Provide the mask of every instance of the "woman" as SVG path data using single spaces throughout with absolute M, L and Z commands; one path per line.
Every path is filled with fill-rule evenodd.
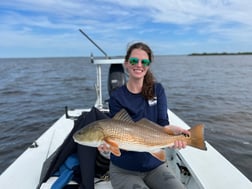
M 171 132 L 175 134 L 182 134 L 180 133 L 191 134 L 187 131 L 178 127 L 169 125 L 167 110 L 167 102 L 164 89 L 160 83 L 156 83 L 150 70 L 150 66 L 153 60 L 153 55 L 151 49 L 144 43 L 139 42 L 130 46 L 127 51 L 124 65 L 129 74 L 129 78 L 126 84 L 112 92 L 109 103 L 110 113 L 112 117 L 123 108 L 127 111 L 134 121 L 137 121 L 143 118 L 146 118 L 162 126 L 168 127 Z M 154 157 L 149 152 L 134 152 L 121 150 L 121 156 L 118 157 L 111 154 L 110 174 L 113 188 L 117 189 L 140 188 L 165 189 L 169 188 L 176 189 L 184 188 L 180 181 L 176 179 L 163 162 Z M 175 148 L 185 148 L 186 144 L 181 141 L 177 141 L 173 144 Z M 97 148 L 101 151 L 106 151 L 109 149 L 107 145 L 102 145 Z

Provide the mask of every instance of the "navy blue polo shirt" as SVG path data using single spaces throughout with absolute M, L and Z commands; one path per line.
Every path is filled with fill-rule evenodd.
M 118 88 L 111 93 L 111 96 L 109 101 L 110 115 L 112 117 L 123 108 L 126 110 L 134 121 L 138 121 L 143 118 L 146 118 L 162 126 L 169 125 L 167 110 L 167 101 L 164 88 L 160 83 L 155 83 L 154 87 L 155 93 L 155 98 L 152 100 L 147 100 L 140 94 L 134 94 L 129 91 L 125 85 Z M 115 165 L 124 169 L 135 171 L 149 171 L 157 167 L 163 163 L 163 162 L 157 159 L 147 152 L 139 152 L 127 151 L 121 150 L 121 156 L 119 157 L 115 156 L 111 153 L 111 162 Z

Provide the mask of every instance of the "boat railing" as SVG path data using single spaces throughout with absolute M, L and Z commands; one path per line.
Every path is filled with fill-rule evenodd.
M 106 64 L 123 64 L 124 60 L 125 59 L 119 58 L 113 58 L 109 57 L 105 51 L 93 40 L 81 29 L 78 30 L 92 43 L 92 44 L 96 46 L 99 50 L 105 57 L 106 58 L 100 59 L 95 59 L 91 53 L 91 63 L 95 64 L 96 66 L 96 74 L 97 78 L 96 85 L 95 84 L 97 99 L 95 105 L 95 107 L 99 109 L 103 109 L 102 91 L 102 84 L 101 65 Z
M 103 109 L 104 107 L 103 101 L 102 88 L 102 65 L 120 64 L 122 64 L 124 63 L 124 59 L 122 58 L 109 58 L 97 59 L 99 58 L 95 59 L 92 55 L 91 58 L 91 63 L 95 64 L 96 66 L 96 82 L 95 86 L 97 98 L 95 103 L 95 107 L 99 109 Z

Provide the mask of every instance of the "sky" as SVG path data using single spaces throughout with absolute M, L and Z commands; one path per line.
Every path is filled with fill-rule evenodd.
M 73 57 L 88 56 L 92 53 L 96 56 L 104 56 L 79 30 L 80 28 L 110 56 L 124 55 L 129 44 L 139 41 L 147 43 L 152 49 L 155 55 L 181 55 L 193 53 L 234 52 L 252 52 L 252 4 L 251 0 L 9 0 L 11 1 L 0 1 L 0 58 L 39 57 Z

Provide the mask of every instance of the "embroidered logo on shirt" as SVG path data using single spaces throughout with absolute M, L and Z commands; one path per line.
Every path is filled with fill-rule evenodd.
M 152 98 L 154 99 L 148 100 L 148 102 L 149 106 L 153 106 L 157 104 L 157 97 Z

